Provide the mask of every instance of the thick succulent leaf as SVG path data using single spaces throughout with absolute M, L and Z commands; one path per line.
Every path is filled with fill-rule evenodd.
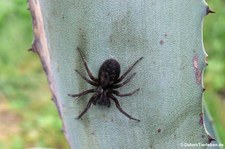
M 64 132 L 72 148 L 81 149 L 81 148 L 102 149 L 111 148 L 115 149 L 128 148 L 158 148 L 181 148 L 186 143 L 207 143 L 208 139 L 206 132 L 200 122 L 202 109 L 202 71 L 205 66 L 205 55 L 202 40 L 202 26 L 203 18 L 207 13 L 208 8 L 205 2 L 201 0 L 159 0 L 133 0 L 127 1 L 115 0 L 111 1 L 107 0 L 56 0 L 52 1 L 38 0 L 29 0 L 30 8 L 33 18 L 35 37 L 33 48 L 39 55 L 47 75 L 54 100 L 57 106 L 64 125 Z M 126 93 L 134 90 L 140 88 L 139 92 L 130 97 L 118 98 L 123 109 L 132 116 L 141 120 L 141 122 L 130 120 L 118 111 L 113 101 L 110 108 L 99 106 L 92 106 L 84 116 L 80 120 L 74 119 L 85 107 L 91 95 L 84 96 L 77 101 L 66 94 L 77 93 L 93 87 L 80 78 L 80 76 L 73 69 L 77 69 L 87 76 L 84 67 L 76 47 L 80 47 L 86 58 L 93 75 L 97 77 L 99 68 L 103 61 L 112 57 L 120 63 L 122 72 L 124 72 L 134 61 L 143 56 L 144 58 L 132 71 L 130 75 L 135 72 L 137 73 L 129 84 L 117 90 Z

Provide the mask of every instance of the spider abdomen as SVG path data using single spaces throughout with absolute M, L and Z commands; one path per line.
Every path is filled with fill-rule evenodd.
M 103 63 L 100 68 L 99 71 L 98 75 L 99 83 L 100 84 L 102 88 L 107 88 L 114 84 L 116 82 L 120 75 L 120 64 L 114 59 L 109 59 L 104 62 Z

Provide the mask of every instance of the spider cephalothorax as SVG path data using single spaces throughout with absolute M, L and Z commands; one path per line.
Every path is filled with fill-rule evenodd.
M 68 94 L 69 96 L 74 97 L 79 97 L 85 95 L 89 93 L 94 93 L 94 95 L 90 98 L 86 107 L 77 118 L 79 119 L 80 118 L 85 114 L 92 104 L 96 105 L 97 102 L 100 105 L 102 105 L 110 107 L 110 99 L 114 101 L 116 106 L 119 110 L 119 111 L 125 115 L 129 118 L 138 121 L 141 121 L 137 119 L 132 117 L 123 110 L 120 105 L 118 100 L 117 99 L 114 95 L 121 97 L 134 95 L 133 94 L 138 91 L 139 91 L 139 88 L 130 93 L 122 94 L 116 90 L 116 89 L 121 87 L 128 83 L 131 79 L 136 73 L 134 73 L 124 81 L 122 82 L 121 82 L 127 75 L 132 69 L 143 57 L 139 58 L 133 65 L 129 67 L 127 71 L 120 76 L 120 64 L 114 59 L 108 59 L 104 61 L 99 70 L 98 77 L 99 78 L 95 78 L 92 74 L 87 65 L 87 63 L 82 54 L 79 48 L 77 48 L 80 54 L 86 70 L 90 79 L 89 79 L 84 76 L 77 70 L 75 70 L 85 81 L 92 85 L 96 87 L 95 89 L 89 89 L 80 93 L 76 94 Z

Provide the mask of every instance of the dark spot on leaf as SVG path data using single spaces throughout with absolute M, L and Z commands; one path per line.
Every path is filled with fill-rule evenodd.
M 161 131 L 160 127 L 158 130 L 158 133 L 162 132 Z
M 203 113 L 201 113 L 199 114 L 200 118 L 199 122 L 200 126 L 203 126 Z
M 199 86 L 201 83 L 201 79 L 202 75 L 201 70 L 199 67 L 199 59 L 197 54 L 195 54 L 192 60 L 193 62 L 193 64 L 195 71 L 196 82 Z

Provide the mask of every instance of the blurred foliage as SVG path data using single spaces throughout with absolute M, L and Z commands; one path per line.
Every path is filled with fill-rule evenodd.
M 27 9 L 26 1 L 18 0 L 0 0 L 0 69 L 0 122 L 0 149 L 19 149 L 35 147 L 45 147 L 63 149 L 69 148 L 62 132 L 62 124 L 54 104 L 51 100 L 46 78 L 38 58 L 36 54 L 26 51 L 31 47 L 32 39 L 32 23 L 30 13 Z
M 208 65 L 205 71 L 204 78 L 204 82 L 206 90 L 204 94 L 204 98 L 209 108 L 210 113 L 213 118 L 213 122 L 216 127 L 217 133 L 220 138 L 221 143 L 223 143 L 225 148 L 225 27 L 225 1 L 223 0 L 211 1 L 213 0 L 208 0 L 207 2 L 211 9 L 215 11 L 215 14 L 210 14 L 205 18 L 204 23 L 204 44 L 207 54 L 209 55 L 207 59 Z
M 16 0 L 0 0 L 0 66 L 1 70 L 0 75 L 0 142 L 0 148 L 9 149 L 17 149 L 33 147 L 49 147 L 61 149 L 69 148 L 62 132 L 62 124 L 54 104 L 50 99 L 51 99 L 46 79 L 37 55 L 31 52 L 25 51 L 31 47 L 32 39 L 32 27 L 30 14 L 27 8 L 26 1 Z M 224 61 L 225 57 L 225 30 L 224 28 L 225 24 L 225 1 L 221 0 L 215 1 L 207 1 L 209 5 L 216 13 L 205 17 L 204 26 L 204 44 L 206 51 L 209 55 L 208 60 L 209 64 L 205 71 L 204 80 L 206 91 L 204 97 L 211 113 L 221 140 L 225 145 L 225 81 L 224 77 L 225 73 L 225 65 Z

